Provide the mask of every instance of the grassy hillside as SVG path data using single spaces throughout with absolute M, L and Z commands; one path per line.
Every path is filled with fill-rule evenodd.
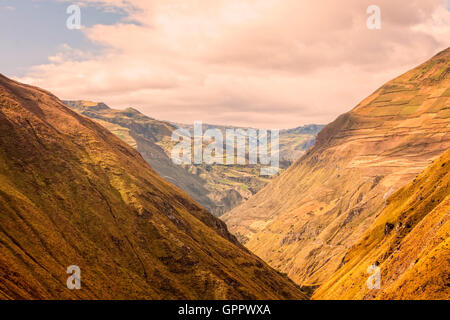
M 69 109 L 53 95 L 41 89 L 21 84 L 0 76 L 0 298 L 7 299 L 300 299 L 305 297 L 292 282 L 275 271 L 240 245 L 228 231 L 223 223 L 194 202 L 189 196 L 157 175 L 136 151 L 95 122 Z M 69 290 L 66 286 L 66 268 L 74 264 L 81 268 L 82 290 Z
M 247 202 L 228 213 L 223 217 L 232 232 L 242 239 L 246 246 L 279 270 L 286 273 L 296 282 L 303 285 L 320 285 L 338 269 L 347 250 L 355 244 L 374 222 L 376 215 L 385 207 L 385 199 L 396 190 L 413 180 L 416 175 L 421 172 L 437 157 L 450 147 L 450 49 L 446 49 L 425 63 L 382 86 L 351 111 L 339 117 L 320 132 L 314 147 L 287 170 Z
M 450 299 L 450 293 L 450 149 L 412 182 L 395 193 L 387 200 L 387 206 L 378 216 L 373 224 L 358 243 L 344 256 L 339 269 L 333 276 L 315 292 L 314 298 L 321 299 Z M 369 275 L 365 272 L 370 265 L 378 265 L 381 273 L 381 286 L 379 290 L 370 290 L 365 284 Z

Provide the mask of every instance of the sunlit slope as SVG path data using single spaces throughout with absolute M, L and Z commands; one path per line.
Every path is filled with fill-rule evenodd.
M 0 76 L 0 299 L 226 299 L 265 299 L 302 298 L 303 294 L 293 284 L 238 244 L 234 237 L 229 234 L 224 224 L 190 199 L 187 195 L 158 176 L 136 151 L 98 124 L 70 110 L 54 96 L 43 90 L 21 84 Z M 82 290 L 68 290 L 66 268 L 74 264 L 81 268 Z
M 331 278 L 316 291 L 314 298 L 321 299 L 450 299 L 450 159 L 450 151 L 447 152 L 437 160 L 425 171 L 412 182 L 391 196 L 388 200 L 388 204 L 359 242 L 345 255 L 340 268 Z M 370 274 L 365 273 L 370 265 L 379 265 L 381 277 L 381 285 L 379 290 L 370 290 L 365 283 Z
M 385 199 L 393 192 L 406 184 L 427 167 L 433 159 L 450 147 L 450 48 L 420 66 L 391 81 L 380 88 L 351 111 L 341 116 L 323 129 L 317 138 L 316 145 L 285 172 L 248 201 L 223 217 L 232 232 L 245 242 L 246 246 L 273 266 L 286 273 L 300 285 L 319 285 L 336 271 L 345 253 L 371 225 L 376 215 L 385 205 Z

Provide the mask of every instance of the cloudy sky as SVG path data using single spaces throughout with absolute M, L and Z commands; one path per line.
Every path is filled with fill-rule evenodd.
M 92 0 L 76 1 L 54 0 L 0 0 L 0 36 L 2 40 L 0 72 L 10 77 L 48 89 L 61 98 L 102 101 L 115 108 L 133 107 L 154 118 L 189 123 L 200 121 L 211 123 L 272 128 L 287 128 L 312 123 L 327 123 L 354 107 L 357 103 L 388 80 L 423 62 L 439 51 L 450 46 L 450 0 L 444 0 L 154 0 Z M 66 29 L 67 7 L 74 3 L 80 5 L 82 29 L 77 30 Z M 366 11 L 370 4 L 381 8 L 381 30 L 369 30 L 365 24 L 369 16 Z

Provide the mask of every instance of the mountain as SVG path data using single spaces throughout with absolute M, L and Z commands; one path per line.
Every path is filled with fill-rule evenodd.
M 193 125 L 180 124 L 156 120 L 147 116 L 132 108 L 121 110 L 115 110 L 110 108 L 103 103 L 84 101 L 64 101 L 69 107 L 101 124 L 137 150 L 157 173 L 186 192 L 199 203 L 215 215 L 220 216 L 248 199 L 270 182 L 271 176 L 260 176 L 260 165 L 249 166 L 235 165 L 174 165 L 170 157 L 172 149 L 175 143 L 171 141 L 172 132 L 180 127 L 193 133 Z M 283 170 L 314 144 L 316 136 L 323 126 L 319 125 L 308 125 L 293 129 L 280 131 L 280 165 Z M 220 126 L 203 124 L 203 131 L 213 128 L 218 129 L 225 135 L 225 129 L 249 129 L 244 128 Z
M 306 152 L 310 148 L 314 145 L 318 133 L 326 126 L 323 125 L 311 124 L 289 129 L 280 130 L 279 135 L 279 147 L 280 167 L 284 169 L 288 168 L 291 164 Z M 226 134 L 226 129 L 245 130 L 256 128 L 249 128 L 229 126 L 222 126 L 206 124 L 203 124 L 204 130 L 211 129 L 217 129 L 221 131 L 224 137 Z M 189 125 L 176 123 L 176 126 L 182 128 L 187 129 L 193 136 L 193 125 Z
M 290 129 L 280 130 L 280 161 L 286 163 L 284 168 L 290 167 L 289 166 L 303 155 L 304 155 L 307 150 L 314 146 L 317 134 L 326 126 L 312 124 Z
M 327 280 L 340 266 L 347 250 L 354 245 L 368 229 L 385 206 L 388 196 L 412 180 L 429 165 L 431 161 L 450 147 L 450 47 L 425 63 L 382 86 L 349 112 L 340 116 L 319 133 L 314 147 L 298 160 L 287 170 L 248 201 L 222 217 L 229 228 L 247 247 L 274 267 L 288 274 L 297 284 L 316 286 Z
M 223 223 L 197 204 L 186 194 L 158 176 L 144 160 L 139 153 L 97 123 L 69 109 L 51 93 L 0 76 L 0 298 L 5 299 L 290 299 L 301 299 L 306 296 L 288 279 L 268 266 L 238 243 Z M 81 270 L 81 290 L 69 290 L 66 286 L 68 266 L 78 266 Z
M 450 149 L 438 159 L 412 182 L 395 193 L 387 200 L 388 204 L 359 242 L 346 253 L 339 269 L 330 279 L 315 292 L 314 299 L 418 299 L 425 300 L 446 299 L 450 297 L 450 187 Z M 368 275 L 365 271 L 372 265 L 377 265 L 380 269 L 380 290 L 369 290 L 366 284 Z

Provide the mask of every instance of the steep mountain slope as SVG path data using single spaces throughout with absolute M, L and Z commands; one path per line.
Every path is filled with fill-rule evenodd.
M 181 299 L 195 299 L 290 298 L 299 299 L 305 297 L 293 283 L 272 269 L 240 245 L 228 232 L 224 224 L 190 199 L 187 195 L 158 176 L 137 152 L 101 126 L 69 109 L 53 95 L 41 89 L 21 84 L 0 76 L 0 298 L 7 299 Z M 82 290 L 68 290 L 66 268 L 74 264 L 81 268 Z
M 450 147 L 450 48 L 420 66 L 391 81 L 380 88 L 351 111 L 341 116 L 319 133 L 315 146 L 285 172 L 247 202 L 231 211 L 223 217 L 232 232 L 255 253 L 302 285 L 318 285 L 332 275 L 338 268 L 346 251 L 359 240 L 375 219 L 375 214 L 383 209 L 386 199 L 391 193 L 407 183 L 427 167 L 432 160 Z
M 324 299 L 450 299 L 450 155 L 450 149 L 412 182 L 391 196 L 388 200 L 388 204 L 365 235 L 344 257 L 341 268 L 323 285 L 315 293 L 314 298 Z M 377 265 L 380 269 L 380 290 L 370 290 L 366 284 L 368 275 L 366 271 L 370 265 Z
M 156 120 L 146 116 L 134 109 L 116 110 L 110 108 L 104 104 L 86 101 L 64 101 L 69 107 L 98 122 L 136 149 L 157 173 L 183 190 L 216 216 L 220 216 L 249 198 L 270 182 L 271 177 L 265 176 L 260 176 L 260 166 L 222 165 L 188 165 L 180 166 L 173 164 L 170 158 L 172 149 L 175 143 L 171 141 L 172 132 L 178 128 L 183 128 L 193 133 L 193 125 L 177 124 Z M 280 132 L 280 167 L 286 168 L 309 148 L 313 145 L 318 132 L 324 127 L 320 125 L 310 125 Z M 203 131 L 212 128 L 221 130 L 225 137 L 225 130 L 232 127 L 216 126 L 204 124 Z

